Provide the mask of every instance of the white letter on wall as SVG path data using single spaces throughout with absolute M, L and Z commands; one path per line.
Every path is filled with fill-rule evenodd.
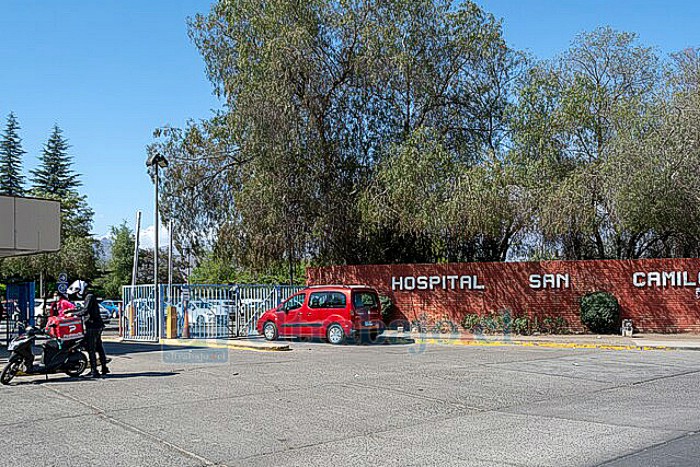
M 641 272 L 637 272 L 633 274 L 633 285 L 636 287 L 644 287 L 646 286 L 645 277 L 645 273 Z

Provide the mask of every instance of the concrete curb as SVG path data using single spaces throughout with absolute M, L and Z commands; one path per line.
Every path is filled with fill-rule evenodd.
M 672 335 L 640 335 L 633 338 L 611 335 L 549 335 L 541 336 L 499 335 L 480 335 L 462 332 L 443 334 L 434 333 L 400 332 L 393 330 L 388 330 L 382 335 L 386 338 L 400 338 L 411 339 L 420 344 L 456 345 L 469 346 L 513 346 L 569 349 L 637 350 L 669 350 L 700 351 L 700 334 L 696 335 L 680 334 L 676 336 Z
M 103 342 L 118 343 L 119 343 L 123 342 L 123 338 L 119 337 L 104 337 L 103 335 L 102 340 Z
M 104 342 L 131 344 L 166 345 L 177 347 L 200 347 L 237 350 L 262 351 L 268 352 L 281 351 L 287 351 L 291 350 L 289 344 L 262 342 L 227 341 L 212 339 L 162 339 L 158 342 L 138 341 L 131 341 L 120 338 L 103 338 Z

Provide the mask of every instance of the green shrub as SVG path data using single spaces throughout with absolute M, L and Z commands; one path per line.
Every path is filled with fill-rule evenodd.
M 553 332 L 556 334 L 568 334 L 569 332 L 569 324 L 563 317 L 559 316 L 554 319 L 553 326 Z
M 535 324 L 534 328 L 541 333 L 552 334 L 565 334 L 569 333 L 569 325 L 567 321 L 563 317 L 559 316 L 555 317 L 550 316 L 546 316 L 539 320 L 535 319 Z
M 381 294 L 379 296 L 379 300 L 381 307 L 382 318 L 384 322 L 388 322 L 393 314 L 395 306 L 392 301 L 390 297 L 385 295 Z
M 453 323 L 449 317 L 443 317 L 443 319 L 438 321 L 435 323 L 434 332 L 444 334 L 457 333 L 459 330 L 457 325 Z
M 481 321 L 482 326 L 485 332 L 492 334 L 499 333 L 503 331 L 504 327 L 504 319 L 502 315 L 496 314 L 491 314 L 483 317 Z
M 540 322 L 539 330 L 543 333 L 548 333 L 546 334 L 552 333 L 554 322 L 553 318 L 549 317 L 550 316 L 545 316 Z
M 580 305 L 580 310 L 581 322 L 592 332 L 597 333 L 614 332 L 619 325 L 620 315 L 620 308 L 617 299 L 611 294 L 607 292 L 596 292 L 585 295 L 581 298 Z
M 503 309 L 499 311 L 499 314 L 503 332 L 506 333 L 512 332 L 513 321 L 513 317 L 512 312 L 508 309 Z
M 497 313 L 493 313 L 482 316 L 474 313 L 466 314 L 462 319 L 461 324 L 464 329 L 471 332 L 483 332 L 488 334 L 511 333 L 522 335 L 528 335 L 532 333 L 533 329 L 533 324 L 529 317 L 522 316 L 518 317 L 513 316 L 510 310 L 504 309 Z
M 461 322 L 462 327 L 466 330 L 471 332 L 480 325 L 481 319 L 478 314 L 470 313 L 464 316 Z
M 512 329 L 513 333 L 520 335 L 529 335 L 531 332 L 531 320 L 527 317 L 516 317 L 512 323 Z

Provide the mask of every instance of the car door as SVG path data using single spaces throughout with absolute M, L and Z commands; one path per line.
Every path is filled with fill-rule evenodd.
M 379 308 L 379 300 L 377 295 L 375 292 L 367 290 L 361 290 L 359 291 L 354 291 L 352 295 L 353 305 L 357 318 L 357 319 L 361 326 L 368 327 L 381 326 L 381 316 Z
M 281 307 L 277 314 L 278 315 L 279 333 L 285 336 L 298 336 L 306 333 L 305 322 L 303 314 L 306 296 L 306 293 L 299 293 L 288 299 Z
M 308 303 L 305 310 L 307 325 L 312 335 L 317 336 L 321 333 L 321 328 L 325 318 L 326 312 L 325 308 L 328 297 L 327 296 L 327 292 L 318 291 L 310 294 L 309 297 Z
M 319 291 L 310 294 L 306 313 L 309 329 L 312 334 L 316 336 L 323 337 L 325 334 L 324 324 L 333 316 L 340 317 L 335 321 L 340 321 L 345 314 L 346 302 L 346 297 L 344 293 L 337 291 Z

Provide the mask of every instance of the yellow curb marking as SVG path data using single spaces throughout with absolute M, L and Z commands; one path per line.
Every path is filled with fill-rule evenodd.
M 190 340 L 170 339 L 163 339 L 159 342 L 136 341 L 112 339 L 103 341 L 108 342 L 131 344 L 164 345 L 170 345 L 180 347 L 198 347 L 222 349 L 261 352 L 290 351 L 289 346 L 280 348 L 281 347 L 269 347 L 271 348 L 249 346 L 245 345 L 220 343 L 194 339 Z
M 187 347 L 200 347 L 235 350 L 242 350 L 262 352 L 287 351 L 291 350 L 288 345 L 285 347 L 281 346 L 271 347 L 258 347 L 241 344 L 237 344 L 233 343 L 229 344 L 202 340 L 198 340 L 164 339 L 159 343 L 162 345 L 169 345 Z
M 669 350 L 664 346 L 647 346 L 625 345 L 591 344 L 564 343 L 544 342 L 491 341 L 485 340 L 456 340 L 429 338 L 430 339 L 422 339 L 418 338 L 415 343 L 426 344 L 436 344 L 462 346 L 492 346 L 497 347 L 510 346 L 539 347 L 569 349 L 590 349 L 613 350 L 641 350 L 645 351 L 654 350 Z

